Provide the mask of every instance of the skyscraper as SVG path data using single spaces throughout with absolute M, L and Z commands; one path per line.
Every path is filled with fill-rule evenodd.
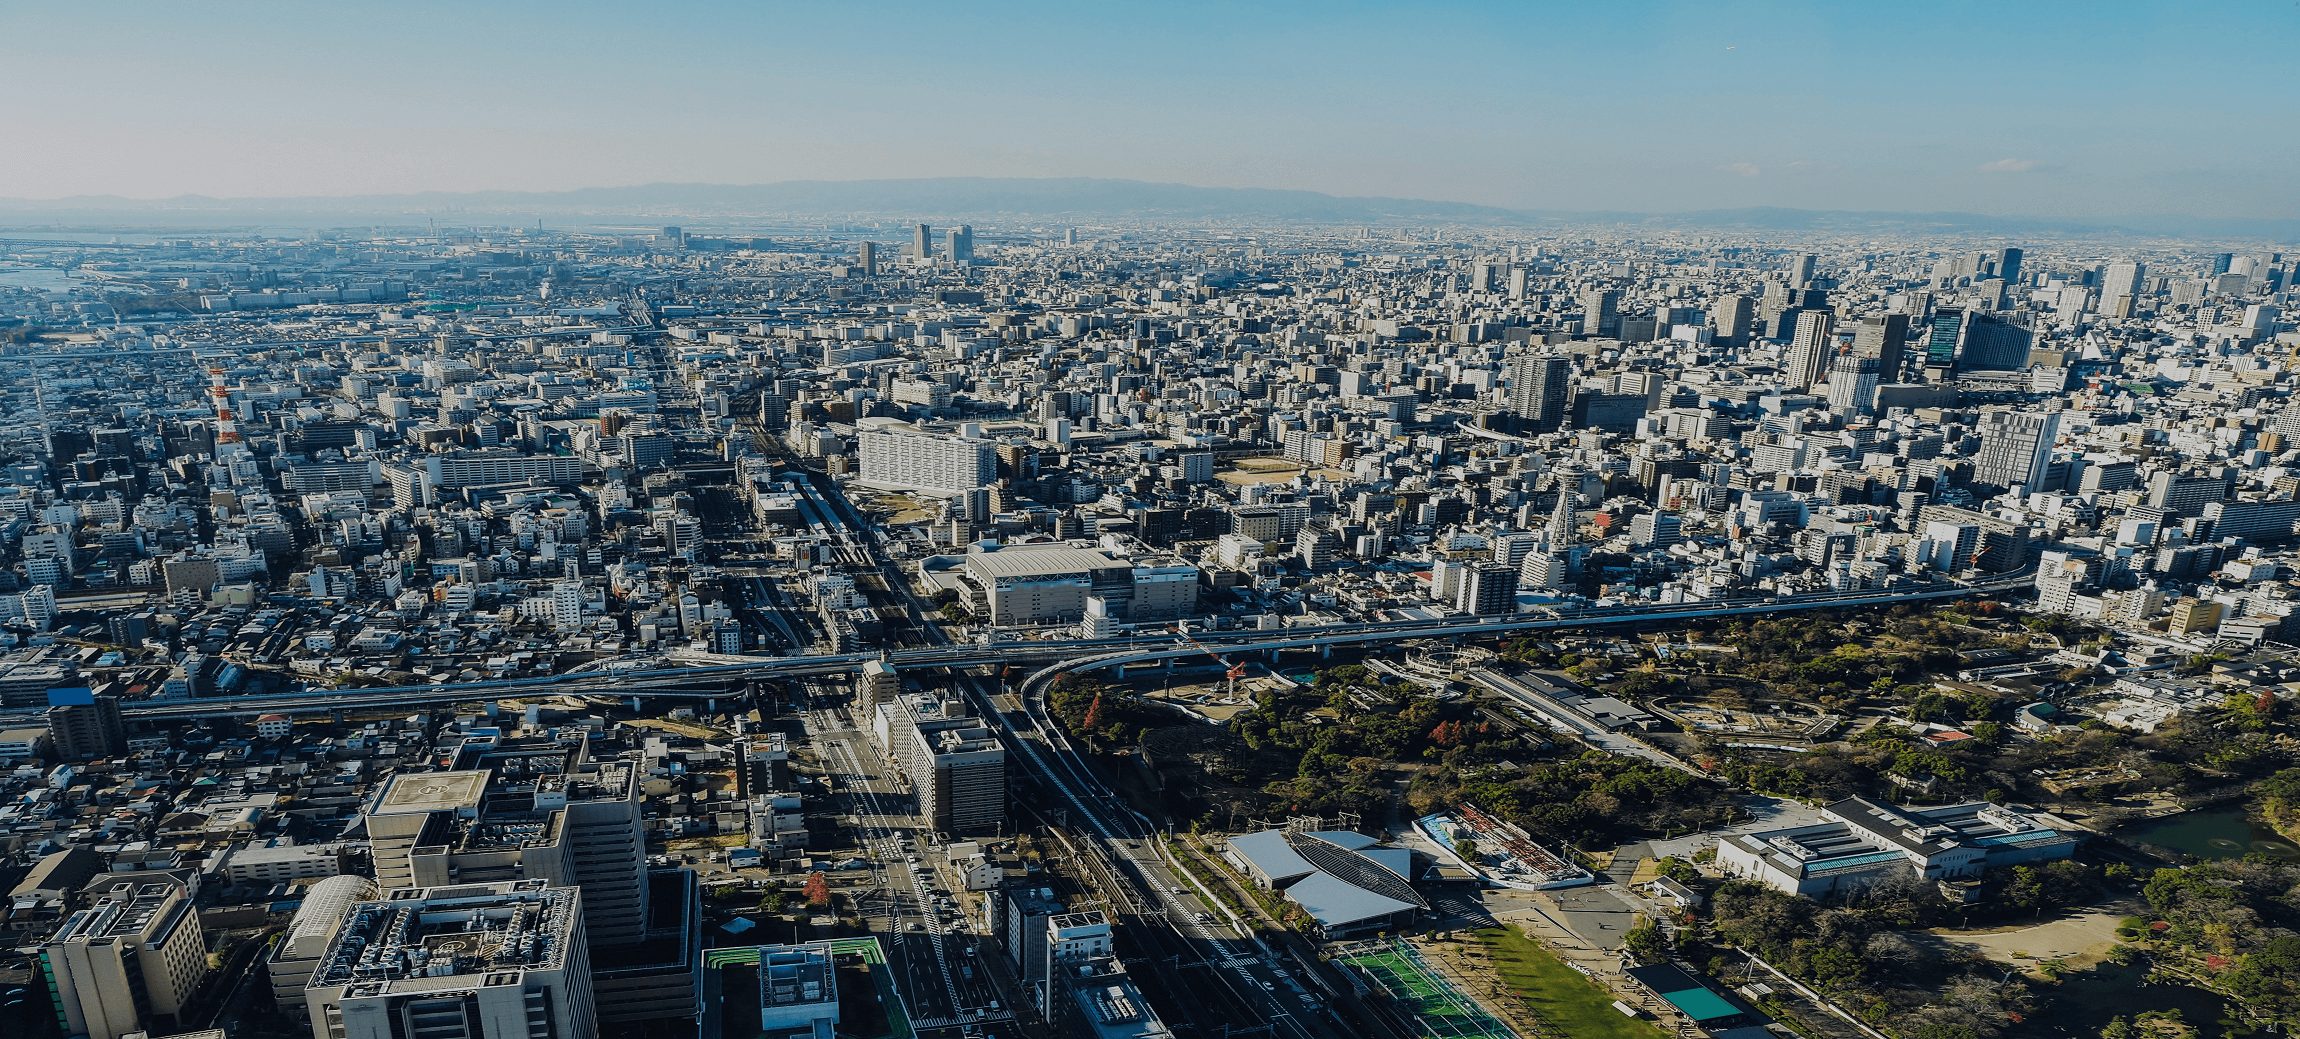
M 1718 299 L 1712 315 L 1718 341 L 1726 345 L 1738 346 L 1747 344 L 1751 337 L 1751 330 L 1754 320 L 1754 310 L 1752 302 L 1747 296 L 1738 294 L 1727 294 Z
M 1816 256 L 1811 253 L 1800 253 L 1790 258 L 1786 269 L 1790 287 L 1803 287 L 1811 283 L 1815 274 Z
M 377 881 L 385 890 L 528 877 L 583 889 L 586 934 L 598 945 L 639 943 L 645 936 L 649 894 L 643 823 L 639 809 L 643 774 L 636 760 L 590 758 L 588 741 L 571 745 L 554 739 L 520 738 L 457 747 L 454 770 L 395 774 L 365 811 Z
M 1520 357 L 1511 363 L 1509 370 L 1511 412 L 1521 420 L 1521 424 L 1537 432 L 1555 431 L 1562 426 L 1569 406 L 1571 376 L 1573 369 L 1571 358 L 1552 355 Z
M 875 277 L 879 274 L 876 246 L 873 242 L 866 241 L 859 244 L 858 249 L 858 262 L 865 275 Z
M 1923 358 L 1924 366 L 1929 369 L 1949 369 L 1954 367 L 1957 349 L 1964 335 L 1966 316 L 1964 311 L 1952 308 L 1944 308 L 1933 314 Z
M 1996 487 L 2030 487 L 2047 472 L 2060 418 L 2059 412 L 2038 412 L 2008 408 L 1984 412 L 1980 421 L 1981 448 L 1975 459 L 1973 482 Z
M 1987 315 L 1975 314 L 1966 327 L 1964 347 L 1959 366 L 1964 369 L 1986 371 L 2015 371 L 2027 368 L 2032 336 L 2029 329 Z
M 1833 356 L 1833 313 L 1826 310 L 1806 310 L 1797 313 L 1794 331 L 1784 365 L 1786 381 L 1795 389 L 1806 390 L 1821 382 Z
M 1617 290 L 1602 288 L 1592 288 L 1582 291 L 1580 298 L 1583 316 L 1582 330 L 1584 335 L 1596 337 L 1617 335 L 1619 330 L 1619 317 L 1618 310 L 1620 294 Z
M 2016 287 L 2021 284 L 2023 250 L 2018 247 L 2006 247 L 1997 251 L 1996 276 L 2008 286 Z
M 1876 358 L 1848 351 L 1837 354 L 1828 377 L 1827 397 L 1830 412 L 1846 418 L 1873 412 L 1879 381 L 1880 364 Z
M 974 255 L 971 225 L 961 225 L 949 232 L 947 251 L 952 262 L 959 264 L 971 263 Z
M 913 256 L 916 260 L 923 261 L 931 259 L 933 255 L 933 240 L 931 227 L 924 223 L 920 223 L 915 226 L 913 248 Z
M 1907 336 L 1909 319 L 1906 314 L 1886 314 L 1865 319 L 1856 330 L 1852 352 L 1860 357 L 1873 358 L 1877 361 L 1877 375 L 1881 382 L 1895 382 L 1899 381 Z
M 2123 261 L 2107 265 L 2102 276 L 2100 299 L 2102 312 L 2106 314 L 2111 308 L 2111 301 L 2121 297 L 2137 297 L 2145 274 L 2145 265 L 2132 261 Z

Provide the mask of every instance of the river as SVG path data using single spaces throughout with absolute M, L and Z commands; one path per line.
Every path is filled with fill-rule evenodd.
M 48 292 L 65 292 L 80 286 L 80 281 L 75 274 L 59 269 L 43 267 L 16 267 L 0 265 L 0 286 Z

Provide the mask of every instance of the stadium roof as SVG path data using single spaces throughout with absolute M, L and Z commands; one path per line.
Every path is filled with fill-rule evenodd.
M 1301 906 L 1324 930 L 1333 931 L 1407 911 L 1429 909 L 1429 903 L 1408 883 L 1405 872 L 1410 870 L 1411 853 L 1403 849 L 1380 847 L 1376 839 L 1350 831 L 1272 831 L 1234 837 L 1229 844 L 1235 853 L 1244 857 L 1291 901 Z

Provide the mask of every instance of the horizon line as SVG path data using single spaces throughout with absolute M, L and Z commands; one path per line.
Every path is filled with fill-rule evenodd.
M 1274 193 L 1345 202 L 1408 203 L 1483 211 L 1496 215 L 1548 219 L 1580 217 L 1654 218 L 1761 213 L 1903 219 L 1944 218 L 2017 221 L 2101 230 L 2132 230 L 2130 224 L 2300 225 L 2300 215 L 2201 216 L 2191 213 L 2086 215 L 2047 215 L 2025 212 L 1811 208 L 1767 204 L 1683 209 L 1531 207 L 1419 196 L 1342 194 L 1302 187 L 1215 185 L 1124 177 L 1081 175 L 1018 176 L 971 174 L 951 174 L 913 177 L 791 178 L 759 181 L 661 180 L 555 188 L 496 187 L 457 189 L 426 189 L 336 194 L 212 194 L 188 192 L 159 196 L 92 194 L 56 196 L 0 195 L 0 206 L 40 207 L 85 204 L 100 209 L 102 202 L 134 207 L 186 202 L 220 203 L 339 203 L 371 200 L 506 196 L 571 196 L 589 192 L 642 191 L 649 189 L 767 189 L 788 186 L 926 185 L 940 182 L 1004 184 L 1061 183 L 1125 185 L 1216 193 Z

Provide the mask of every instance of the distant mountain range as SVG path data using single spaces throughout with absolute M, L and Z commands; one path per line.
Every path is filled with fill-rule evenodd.
M 159 229 L 368 225 L 421 226 L 434 221 L 461 224 L 524 225 L 537 222 L 584 225 L 689 222 L 712 226 L 761 221 L 966 222 L 1107 220 L 1185 225 L 1238 224 L 1525 227 L 1634 226 L 1829 234 L 1893 231 L 2009 235 L 2153 235 L 2221 239 L 2300 241 L 2300 220 L 2167 217 L 2067 220 L 1947 212 L 1911 213 L 1810 210 L 1763 207 L 1667 213 L 1518 210 L 1466 203 L 1399 198 L 1338 196 L 1303 190 L 1207 187 L 1116 178 L 949 178 L 784 182 L 754 185 L 658 184 L 551 192 L 498 191 L 328 197 L 220 198 L 189 196 L 154 200 L 93 196 L 48 200 L 0 199 L 0 224 Z

